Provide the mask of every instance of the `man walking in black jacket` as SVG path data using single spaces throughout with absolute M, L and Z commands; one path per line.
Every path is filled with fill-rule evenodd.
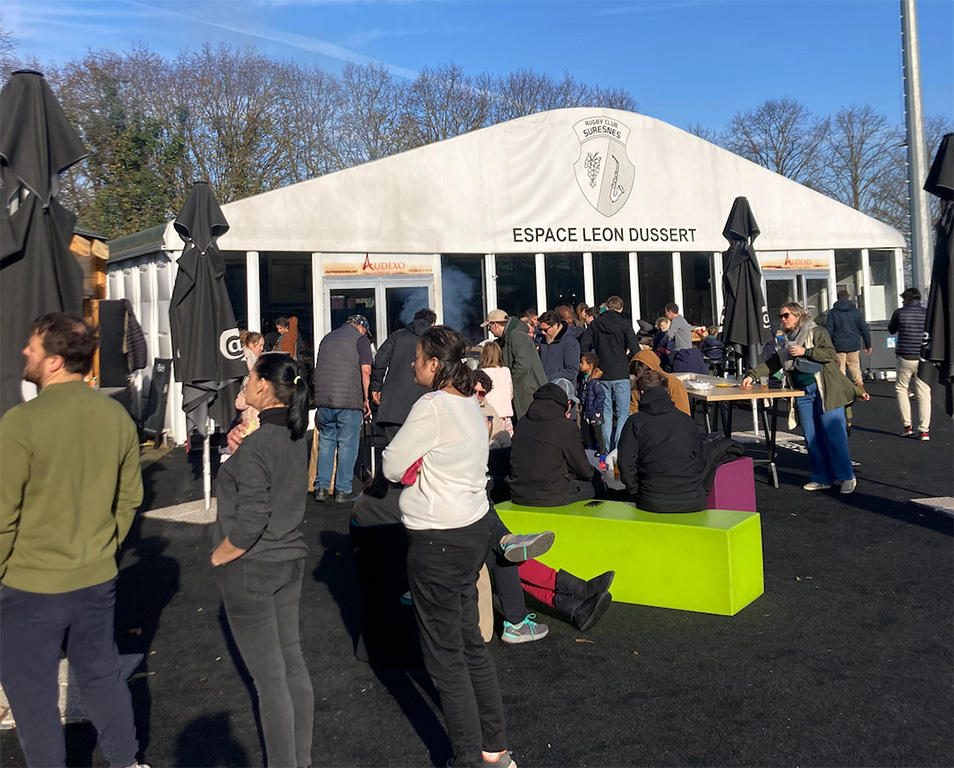
M 628 415 L 631 395 L 629 372 L 629 361 L 640 349 L 632 323 L 622 316 L 623 302 L 619 296 L 612 296 L 606 300 L 606 311 L 599 315 L 587 328 L 580 339 L 580 352 L 595 351 L 598 356 L 603 374 L 601 381 L 607 394 L 602 428 L 604 445 L 610 451 L 616 447 L 625 421 Z M 615 430 L 613 426 L 614 408 L 617 420 Z
M 860 351 L 859 338 L 862 338 L 866 354 L 871 357 L 871 340 L 870 331 L 860 311 L 850 299 L 849 291 L 842 290 L 837 293 L 837 300 L 828 314 L 826 326 L 837 353 L 838 364 L 843 373 L 847 370 L 847 374 L 856 386 L 863 390 L 864 386 L 860 363 Z
M 436 323 L 436 313 L 427 307 L 416 312 L 411 323 L 390 335 L 381 346 L 374 359 L 371 372 L 370 385 L 371 398 L 378 405 L 377 422 L 384 432 L 389 444 L 405 421 L 411 408 L 420 396 L 427 392 L 427 388 L 416 383 L 412 364 L 415 358 L 417 345 L 423 332 Z

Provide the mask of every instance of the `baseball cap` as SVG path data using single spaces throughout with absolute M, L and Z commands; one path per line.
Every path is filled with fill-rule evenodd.
M 361 326 L 370 331 L 368 320 L 362 315 L 358 314 L 355 314 L 348 317 L 346 321 L 347 323 L 356 325 Z
M 489 313 L 485 322 L 481 323 L 481 327 L 485 327 L 494 322 L 505 322 L 509 319 L 507 314 L 504 310 L 496 309 Z
M 568 400 L 576 404 L 580 402 L 575 393 L 576 388 L 567 378 L 557 378 L 552 383 L 561 388 L 564 392 Z

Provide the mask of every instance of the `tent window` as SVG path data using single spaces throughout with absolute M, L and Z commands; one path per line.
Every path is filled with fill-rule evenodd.
M 310 253 L 263 253 L 260 257 L 261 310 L 263 314 L 262 331 L 268 340 L 274 337 L 274 320 L 279 317 L 298 317 L 300 357 L 313 358 L 314 352 L 313 338 L 314 320 L 314 308 L 312 284 L 312 259 Z
M 485 337 L 480 324 L 485 318 L 486 299 L 484 261 L 484 255 L 448 254 L 441 257 L 441 284 L 443 308 L 443 323 L 457 330 L 472 343 L 477 343 Z
M 547 302 L 547 309 L 552 309 L 562 304 L 574 307 L 583 300 L 583 257 L 581 253 L 560 253 L 545 255 L 545 267 Z M 544 308 L 537 308 L 542 312 Z
M 597 306 L 613 295 L 619 296 L 624 301 L 624 314 L 630 317 L 633 310 L 630 288 L 629 259 L 628 253 L 593 253 L 594 297 Z
M 897 283 L 895 264 L 895 253 L 891 250 L 870 250 L 869 255 L 870 279 L 868 303 L 871 320 L 888 320 L 898 307 L 899 295 L 899 289 Z
M 684 252 L 680 254 L 682 279 L 683 301 L 681 312 L 690 324 L 707 326 L 712 324 L 714 319 L 713 302 L 713 294 L 711 282 L 710 254 L 702 252 Z
M 673 300 L 674 294 L 672 259 L 672 253 L 639 253 L 638 258 L 640 306 L 639 317 L 651 323 L 655 323 L 656 319 L 664 314 L 665 305 Z
M 537 307 L 535 275 L 535 255 L 503 255 L 497 254 L 496 259 L 497 291 L 497 306 L 512 316 L 521 317 L 528 308 L 542 309 Z
M 862 250 L 843 250 L 834 250 L 835 262 L 836 294 L 841 290 L 847 290 L 860 310 L 864 312 L 863 280 L 862 263 Z
M 222 256 L 225 263 L 225 271 L 224 280 L 236 319 L 237 327 L 244 330 L 248 329 L 247 272 L 247 261 L 245 252 L 223 252 Z

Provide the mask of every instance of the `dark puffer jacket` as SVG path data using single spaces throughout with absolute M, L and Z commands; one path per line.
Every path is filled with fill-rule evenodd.
M 597 353 L 604 381 L 627 379 L 629 375 L 629 359 L 640 350 L 638 341 L 632 323 L 616 311 L 608 310 L 597 317 L 588 327 L 580 339 L 580 348 L 582 352 L 593 350 Z
M 889 322 L 888 331 L 892 334 L 897 334 L 895 350 L 896 356 L 910 360 L 919 360 L 927 310 L 917 301 L 906 303 L 894 312 Z
M 324 336 L 320 344 L 314 377 L 314 403 L 316 408 L 323 408 L 362 410 L 364 402 L 363 386 L 357 344 L 362 334 L 354 325 L 346 324 Z
M 564 325 L 553 341 L 548 344 L 545 339 L 540 344 L 539 353 L 548 383 L 560 378 L 564 378 L 575 384 L 579 373 L 579 366 L 581 357 L 579 343 L 576 337 L 569 332 L 570 326 Z
M 686 513 L 705 510 L 707 497 L 703 486 L 704 456 L 699 433 L 692 418 L 676 409 L 666 390 L 661 387 L 652 387 L 642 394 L 638 412 L 631 415 L 625 423 L 619 442 L 617 465 L 620 471 L 620 478 L 634 497 L 638 508 L 646 511 L 664 513 Z
M 826 327 L 837 352 L 853 352 L 859 350 L 859 337 L 863 339 L 865 349 L 871 349 L 871 338 L 870 331 L 859 309 L 850 300 L 844 299 L 836 301 L 828 315 L 826 322 Z
M 411 408 L 420 396 L 427 392 L 427 388 L 416 383 L 412 365 L 421 336 L 431 325 L 425 321 L 419 319 L 411 322 L 404 328 L 394 332 L 383 343 L 375 356 L 370 379 L 370 392 L 381 392 L 381 402 L 376 416 L 380 423 L 403 424 Z
M 552 400 L 538 399 L 532 402 L 526 416 L 516 424 L 511 451 L 511 473 L 507 480 L 510 487 L 512 501 L 516 504 L 545 507 L 567 505 L 572 488 L 569 476 L 573 475 L 582 480 L 590 480 L 593 475 L 593 468 L 588 461 L 583 449 L 579 430 L 574 422 L 566 417 L 566 406 Z

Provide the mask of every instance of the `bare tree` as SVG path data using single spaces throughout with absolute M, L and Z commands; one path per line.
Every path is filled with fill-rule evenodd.
M 869 106 L 853 106 L 840 109 L 831 121 L 830 128 L 823 144 L 823 151 L 826 157 L 827 171 L 824 186 L 826 192 L 836 199 L 860 211 L 870 214 L 875 211 L 884 193 L 883 185 L 896 169 L 896 151 L 902 139 L 899 130 L 889 124 L 886 117 L 877 113 Z
M 197 177 L 210 182 L 219 201 L 223 203 L 260 193 L 290 182 L 295 176 L 289 164 L 289 149 L 284 131 L 283 95 L 289 91 L 289 75 L 294 71 L 289 65 L 271 60 L 248 49 L 234 49 L 229 46 L 213 47 L 207 44 L 201 51 L 181 54 L 174 64 L 174 104 L 187 142 L 189 157 Z
M 310 69 L 297 71 L 289 80 L 289 89 L 285 95 L 283 128 L 289 153 L 290 181 L 297 182 L 334 172 L 344 167 L 347 153 L 342 145 L 343 105 L 342 87 L 335 76 L 315 66 Z
M 828 119 L 816 119 L 810 111 L 795 99 L 785 97 L 765 102 L 755 109 L 737 113 L 730 122 L 725 134 L 725 148 L 782 175 L 811 187 L 822 186 L 825 166 L 821 148 L 828 131 Z
M 406 84 L 396 81 L 385 66 L 374 63 L 360 66 L 348 62 L 341 75 L 342 99 L 341 149 L 344 166 L 349 166 L 386 157 L 414 146 L 414 127 L 407 109 Z
M 687 125 L 685 129 L 689 134 L 696 136 L 716 145 L 721 145 L 722 138 L 719 132 L 709 128 L 697 122 Z
M 473 80 L 458 66 L 452 63 L 434 68 L 425 68 L 412 84 L 407 93 L 409 114 L 413 119 L 415 133 L 414 142 L 419 145 L 440 141 L 486 126 L 491 108 L 491 96 L 488 89 L 489 81 L 486 75 Z

